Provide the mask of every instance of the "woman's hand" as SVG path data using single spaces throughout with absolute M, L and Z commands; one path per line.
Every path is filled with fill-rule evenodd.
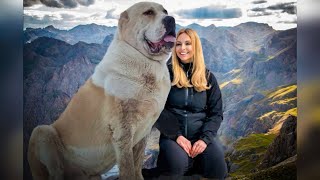
M 207 145 L 203 140 L 200 140 L 196 141 L 193 145 L 191 150 L 190 153 L 191 156 L 189 157 L 193 158 L 197 156 L 199 154 L 200 154 L 206 149 Z
M 188 155 L 190 157 L 191 154 L 190 153 L 192 146 L 190 141 L 183 136 L 181 134 L 176 140 L 176 141 L 185 151 Z

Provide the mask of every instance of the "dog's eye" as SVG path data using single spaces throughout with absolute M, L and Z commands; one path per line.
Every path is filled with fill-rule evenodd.
M 167 10 L 164 9 L 163 12 L 166 14 L 168 14 Z
M 142 14 L 146 15 L 151 16 L 149 15 L 154 15 L 154 11 L 150 10 L 147 11 Z

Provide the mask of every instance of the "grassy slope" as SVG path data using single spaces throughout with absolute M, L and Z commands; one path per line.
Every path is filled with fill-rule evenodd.
M 264 154 L 269 146 L 277 135 L 281 127 L 283 122 L 277 122 L 268 134 L 250 134 L 249 136 L 239 139 L 234 145 L 236 153 L 237 152 L 235 156 L 231 158 L 232 163 L 239 165 L 239 168 L 234 172 L 229 175 L 235 179 L 274 179 L 276 177 L 283 177 L 280 179 L 289 179 L 293 177 L 296 168 L 295 163 L 289 163 L 275 168 L 271 168 L 257 172 L 254 172 L 254 170 L 262 160 Z M 283 111 L 275 111 L 273 110 L 264 114 L 257 118 L 257 120 L 266 120 L 278 116 L 277 120 L 282 118 L 281 117 L 288 115 L 292 115 L 297 116 L 296 97 L 293 97 L 293 93 L 296 91 L 297 87 L 296 85 L 290 85 L 288 86 L 282 86 L 271 92 L 265 92 L 266 98 L 260 101 L 261 103 L 266 102 L 270 105 L 289 104 L 293 108 Z
M 233 176 L 248 174 L 262 161 L 263 156 L 266 151 L 267 148 L 271 143 L 276 136 L 277 135 L 271 134 L 252 134 L 248 136 L 241 139 L 235 143 L 235 149 L 237 152 L 237 156 L 235 157 L 231 157 L 231 161 L 236 164 L 239 165 L 239 170 L 238 168 L 236 172 L 230 174 Z

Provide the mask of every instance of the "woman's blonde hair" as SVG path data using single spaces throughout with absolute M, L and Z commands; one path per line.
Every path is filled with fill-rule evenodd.
M 209 89 L 210 87 L 207 82 L 206 75 L 206 71 L 203 54 L 202 47 L 200 39 L 198 35 L 194 30 L 187 28 L 185 29 L 180 29 L 177 34 L 177 37 L 182 34 L 185 33 L 189 36 L 191 40 L 192 48 L 194 52 L 192 59 L 193 66 L 192 67 L 192 71 L 191 84 L 187 77 L 184 71 L 180 65 L 180 61 L 178 56 L 177 58 L 176 49 L 176 42 L 172 51 L 172 55 L 173 79 L 172 83 L 173 87 L 175 85 L 180 88 L 194 87 L 196 91 L 200 92 Z

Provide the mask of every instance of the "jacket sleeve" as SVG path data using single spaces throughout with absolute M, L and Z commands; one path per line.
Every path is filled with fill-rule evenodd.
M 164 108 L 154 126 L 165 136 L 175 141 L 176 140 L 178 136 L 182 134 L 180 129 L 180 125 L 178 120 L 174 114 L 170 111 L 168 109 Z
M 222 97 L 220 89 L 216 79 L 214 75 L 210 72 L 209 81 L 211 85 L 210 89 L 207 90 L 207 101 L 206 118 L 202 128 L 202 134 L 199 138 L 204 141 L 207 145 L 211 143 L 216 135 L 221 123 L 223 119 L 222 102 Z

